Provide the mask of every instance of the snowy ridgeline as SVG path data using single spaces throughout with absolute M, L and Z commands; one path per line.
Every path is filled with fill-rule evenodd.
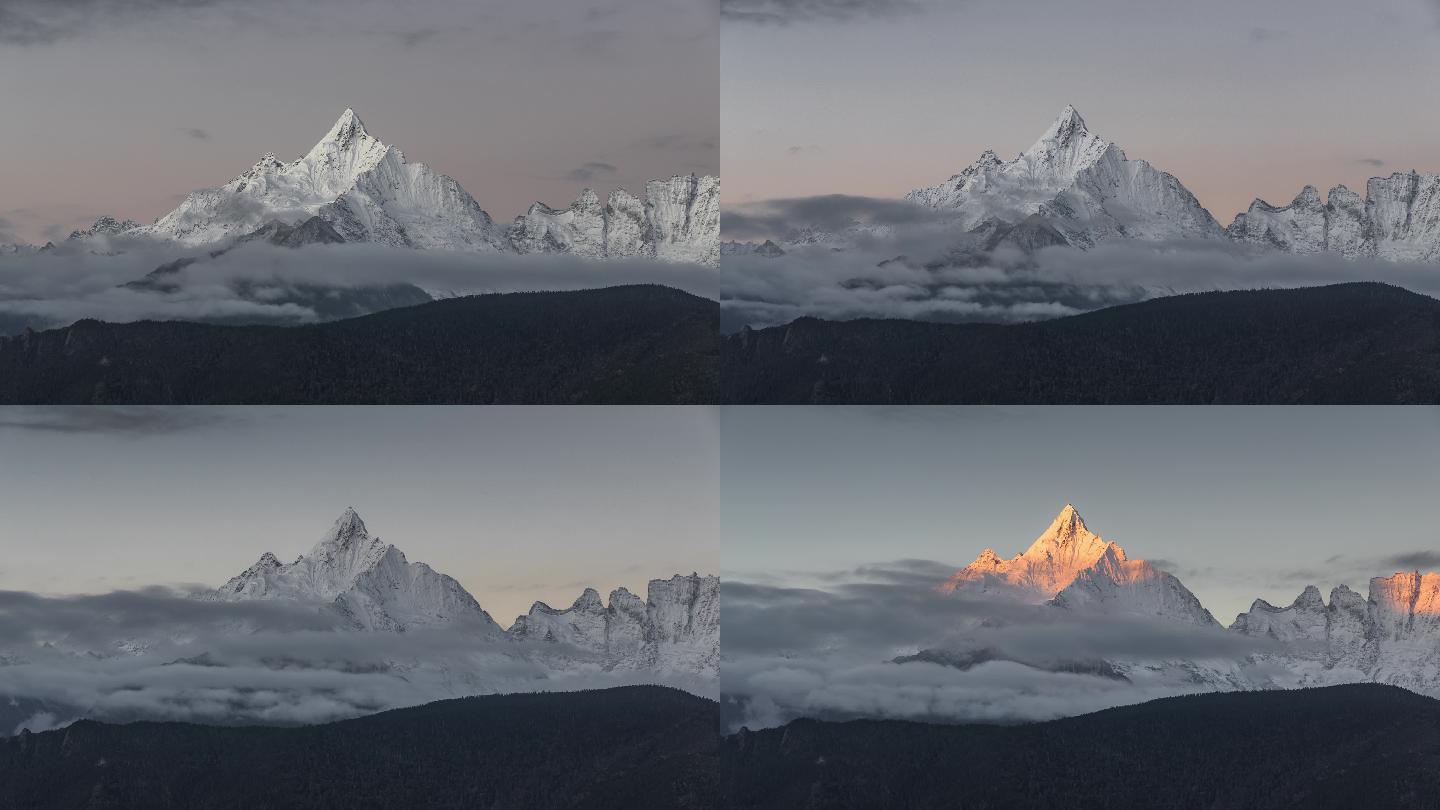
M 1225 630 L 1177 578 L 1144 561 L 1129 559 L 1122 548 L 1090 532 L 1074 507 L 1067 505 L 1047 530 L 1023 553 L 1006 560 L 989 549 L 941 586 L 940 591 L 968 599 L 996 599 L 1042 605 L 1081 620 L 1129 619 L 1227 633 L 1261 643 L 1246 655 L 1186 660 L 1170 656 L 1147 660 L 1092 662 L 1045 661 L 1042 666 L 1075 670 L 1081 662 L 1091 669 L 1101 664 L 1106 675 L 1156 678 L 1197 690 L 1288 688 L 1356 682 L 1381 682 L 1440 697 L 1440 573 L 1405 572 L 1370 579 L 1368 599 L 1343 585 L 1333 589 L 1328 605 L 1314 586 L 1307 587 L 1291 605 L 1281 608 L 1258 599 Z M 918 660 L 944 660 L 944 653 L 929 651 Z
M 717 679 L 719 658 L 719 577 L 694 574 L 650 582 L 646 600 L 621 587 L 611 594 L 608 607 L 594 589 L 586 589 L 570 608 L 556 609 L 538 601 L 505 631 L 456 580 L 419 562 L 411 563 L 397 547 L 371 536 L 355 510 L 349 508 L 309 553 L 286 565 L 268 552 L 254 565 L 202 599 L 220 601 L 278 600 L 325 606 L 356 632 L 404 632 L 428 629 L 456 629 L 485 641 L 535 642 L 537 648 L 554 645 L 545 661 L 562 666 L 594 661 L 607 670 L 671 672 Z
M 562 253 L 597 259 L 626 258 L 718 265 L 719 254 L 719 178 L 712 176 L 681 175 L 646 183 L 643 199 L 619 188 L 602 204 L 590 188 L 567 208 L 553 209 L 537 203 L 508 226 L 496 223 L 459 183 L 372 136 L 352 110 L 347 109 L 327 134 L 303 157 L 287 163 L 268 153 L 252 167 L 224 185 L 192 192 L 176 209 L 149 225 L 103 217 L 90 229 L 73 232 L 71 239 L 148 238 L 190 246 L 218 246 L 276 223 L 293 226 L 318 216 L 344 241 L 423 249 L 491 253 Z M 2 253 L 40 250 L 29 246 L 4 246 Z
M 1323 201 L 1315 188 L 1307 186 L 1290 204 L 1279 208 L 1259 199 L 1224 228 L 1176 177 L 1128 155 L 1118 146 L 1091 132 L 1077 111 L 1068 105 L 1040 139 L 1009 162 L 989 151 L 941 184 L 911 191 L 905 199 L 936 214 L 944 227 L 954 231 L 962 248 L 989 250 L 1007 246 L 1027 251 L 1058 245 L 1086 249 L 1107 241 L 1226 240 L 1299 254 L 1333 253 L 1350 258 L 1376 258 L 1400 261 L 1440 261 L 1440 174 L 1398 173 L 1369 180 L 1364 198 L 1343 186 L 1334 187 Z M 844 246 L 862 237 L 892 235 L 893 225 L 860 222 L 834 232 L 799 224 L 778 243 L 724 243 L 722 253 L 753 253 L 772 258 L 811 245 Z

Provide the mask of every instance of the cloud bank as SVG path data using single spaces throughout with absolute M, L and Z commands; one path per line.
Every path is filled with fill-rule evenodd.
M 518 643 L 484 636 L 478 628 L 464 627 L 396 633 L 363 633 L 345 630 L 324 606 L 279 602 L 206 603 L 177 590 L 152 589 L 87 596 L 51 597 L 23 592 L 0 592 L 0 735 L 56 727 L 83 717 L 120 722 L 143 719 L 228 724 L 302 724 L 324 722 L 460 696 L 498 692 L 559 691 L 659 682 L 701 694 L 713 693 L 715 687 L 694 676 L 657 677 L 654 673 L 605 671 L 594 655 L 562 645 Z M 546 664 L 561 659 L 566 663 L 563 671 Z
M 436 297 L 504 292 L 574 290 L 637 283 L 663 284 L 712 299 L 720 296 L 715 270 L 695 265 L 639 260 L 592 261 L 564 255 L 487 255 L 411 250 L 364 244 L 314 246 L 295 250 L 250 243 L 211 260 L 199 261 L 165 277 L 165 292 L 122 286 L 183 255 L 205 255 L 200 250 L 181 255 L 174 247 L 119 239 L 113 253 L 98 254 L 71 243 L 42 254 L 0 256 L 0 334 L 63 326 L 88 317 L 117 323 L 151 319 L 294 325 L 323 319 L 307 298 L 319 287 L 335 292 L 373 290 L 397 284 L 415 285 Z
M 935 592 L 936 572 L 955 569 L 928 561 L 909 560 L 812 575 L 823 587 L 796 587 L 728 581 L 721 586 L 726 620 L 721 671 L 727 731 L 777 725 L 805 716 L 831 719 L 890 718 L 942 722 L 1014 722 L 1052 719 L 1197 690 L 1171 667 L 1134 667 L 1123 677 L 1111 670 L 1111 662 L 1203 661 L 1217 668 L 1248 666 L 1247 656 L 1267 648 L 1265 643 L 1221 631 L 1121 617 L 1079 616 L 1059 609 L 990 599 L 974 600 Z M 929 657 L 897 663 L 924 650 Z
M 1046 247 L 1029 253 L 1004 245 L 985 251 L 977 239 L 958 232 L 934 211 L 895 200 L 835 195 L 741 206 L 721 218 L 727 239 L 784 240 L 785 255 L 773 258 L 751 253 L 727 253 L 721 263 L 722 310 L 726 330 L 777 325 L 805 316 L 829 319 L 896 318 L 946 322 L 1023 322 L 1065 316 L 1168 295 L 1222 290 L 1302 287 L 1357 281 L 1382 281 L 1424 294 L 1440 297 L 1440 274 L 1434 264 L 1345 259 L 1334 255 L 1300 256 L 1267 251 L 1218 239 L 1171 242 L 1110 242 L 1085 251 L 1064 247 Z

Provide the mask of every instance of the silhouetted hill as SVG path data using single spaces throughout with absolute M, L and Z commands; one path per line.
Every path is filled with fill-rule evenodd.
M 1355 283 L 1313 288 L 1205 293 L 1163 298 L 1052 321 L 1012 325 L 946 324 L 893 320 L 824 321 L 806 318 L 784 326 L 729 335 L 722 343 L 722 398 L 727 403 L 860 403 L 933 404 L 1230 403 L 1440 403 L 1440 301 L 1380 283 Z
M 446 701 L 330 724 L 298 728 L 218 727 L 171 723 L 106 724 L 83 721 L 61 730 L 0 740 L 0 806 L 7 808 L 126 808 L 212 810 L 227 808 L 298 808 L 358 810 L 364 808 L 709 808 L 718 806 L 717 704 L 667 687 L 638 686 L 585 692 L 489 696 Z
M 1303 690 L 1212 694 L 1164 699 L 1051 722 L 1019 726 L 943 725 L 893 721 L 824 722 L 801 719 L 781 728 L 735 734 L 721 742 L 722 786 L 727 808 L 1096 808 L 1356 808 L 1440 808 L 1440 702 L 1395 687 L 1367 684 Z
M 718 399 L 718 303 L 662 286 L 639 285 L 570 292 L 511 293 L 443 300 L 342 321 L 297 327 L 212 325 L 183 322 L 104 323 L 86 319 L 66 328 L 0 339 L 0 402 L 35 404 L 375 403 L 379 404 L 712 403 Z

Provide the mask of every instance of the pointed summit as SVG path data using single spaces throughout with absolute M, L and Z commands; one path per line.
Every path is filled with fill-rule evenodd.
M 278 599 L 314 605 L 349 629 L 402 632 L 415 627 L 458 624 L 487 635 L 500 635 L 500 629 L 460 583 L 422 563 L 410 563 L 399 549 L 371 536 L 354 507 L 346 509 L 312 551 L 289 564 L 281 564 L 273 554 L 265 553 L 260 561 L 206 598 L 227 601 Z
M 998 241 L 1029 251 L 1059 244 L 1086 250 L 1102 242 L 1121 239 L 1162 240 L 1224 237 L 1222 228 L 1177 179 L 1140 160 L 1129 160 L 1121 148 L 1093 132 L 1073 105 L 1066 105 L 1037 140 L 1011 161 L 1000 162 L 988 151 L 969 167 L 939 185 L 916 189 L 905 196 L 908 201 L 950 213 L 958 229 L 971 233 L 974 244 L 990 251 Z
M 346 108 L 327 135 L 325 140 L 343 140 L 363 136 L 369 136 L 364 124 L 352 108 Z
M 1084 120 L 1073 106 L 1067 105 L 1041 137 L 1014 162 L 1022 180 L 1048 190 L 1058 191 L 1073 183 L 1079 172 L 1098 163 L 1112 147 L 1110 143 L 1089 131 Z M 1123 152 L 1116 155 L 1123 160 Z
M 309 556 L 324 558 L 359 546 L 368 545 L 370 538 L 366 525 L 353 507 L 347 507 L 323 538 L 312 549 Z
M 576 599 L 572 605 L 572 610 L 587 612 L 603 612 L 605 608 L 604 604 L 598 592 L 594 588 L 586 587 L 581 596 Z
M 331 533 L 356 534 L 367 534 L 367 528 L 353 506 L 345 509 L 335 523 Z
M 1059 547 L 1083 547 L 1087 550 L 1093 550 L 1096 557 L 1103 552 L 1105 544 L 1101 538 L 1089 531 L 1082 516 L 1072 504 L 1067 503 L 1058 514 L 1044 533 L 1036 539 L 1026 554 L 1043 553 L 1052 548 Z
M 1073 105 L 1067 104 L 1042 138 L 1046 138 L 1063 141 L 1077 134 L 1088 134 L 1088 129 L 1084 120 Z
M 1028 599 L 1048 599 L 1070 584 L 1081 571 L 1095 565 L 1110 552 L 1119 563 L 1125 560 L 1124 551 L 1090 531 L 1076 508 L 1068 502 L 1045 531 L 1022 553 L 1007 560 L 987 549 L 976 560 L 954 575 L 939 589 L 943 592 L 954 592 L 961 589 L 1003 590 Z

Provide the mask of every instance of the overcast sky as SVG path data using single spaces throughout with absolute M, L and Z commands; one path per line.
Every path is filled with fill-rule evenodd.
M 506 222 L 536 200 L 564 207 L 588 184 L 603 193 L 620 184 L 637 191 L 647 179 L 718 171 L 718 10 L 714 0 L 533 0 L 522 3 L 414 0 L 402 3 L 362 0 L 6 0 L 0 4 L 0 96 L 6 103 L 5 126 L 0 129 L 0 240 L 58 238 L 103 213 L 147 222 L 170 210 L 190 190 L 223 184 L 270 152 L 288 161 L 301 156 L 324 135 L 346 107 L 354 107 L 375 136 L 458 180 L 493 217 Z
M 718 418 L 713 408 L 367 407 L 122 409 L 84 408 L 0 408 L 0 590 L 82 594 L 190 582 L 218 586 L 270 551 L 286 562 L 309 550 L 347 506 L 354 506 L 372 531 L 416 560 L 458 579 L 501 624 L 506 626 L 537 599 L 565 608 L 589 585 L 604 594 L 622 585 L 643 596 L 648 580 L 689 572 L 718 573 Z
M 722 149 L 728 203 L 832 193 L 896 197 L 915 187 L 940 183 L 990 148 L 1008 160 L 1034 142 L 1067 103 L 1076 105 L 1093 131 L 1182 180 L 1224 225 L 1256 197 L 1287 204 L 1307 182 L 1324 190 L 1341 182 L 1363 192 L 1365 178 L 1398 170 L 1440 171 L 1440 84 L 1440 5 L 1431 0 L 1263 0 L 1217 0 L 1203 4 L 1165 0 L 1028 0 L 724 0 L 726 21 L 722 27 Z
M 829 572 L 908 558 L 941 561 L 949 571 L 969 563 L 987 546 L 1008 558 L 1026 549 L 1068 501 L 1076 505 L 1092 531 L 1175 573 L 1225 625 L 1257 597 L 1288 605 L 1308 583 L 1328 591 L 1342 582 L 1364 593 L 1370 577 L 1410 569 L 1440 570 L 1434 494 L 1440 487 L 1440 410 L 1430 408 L 1244 407 L 1109 407 L 945 408 L 752 407 L 724 409 L 722 479 L 724 575 L 727 581 L 803 580 L 795 572 Z

